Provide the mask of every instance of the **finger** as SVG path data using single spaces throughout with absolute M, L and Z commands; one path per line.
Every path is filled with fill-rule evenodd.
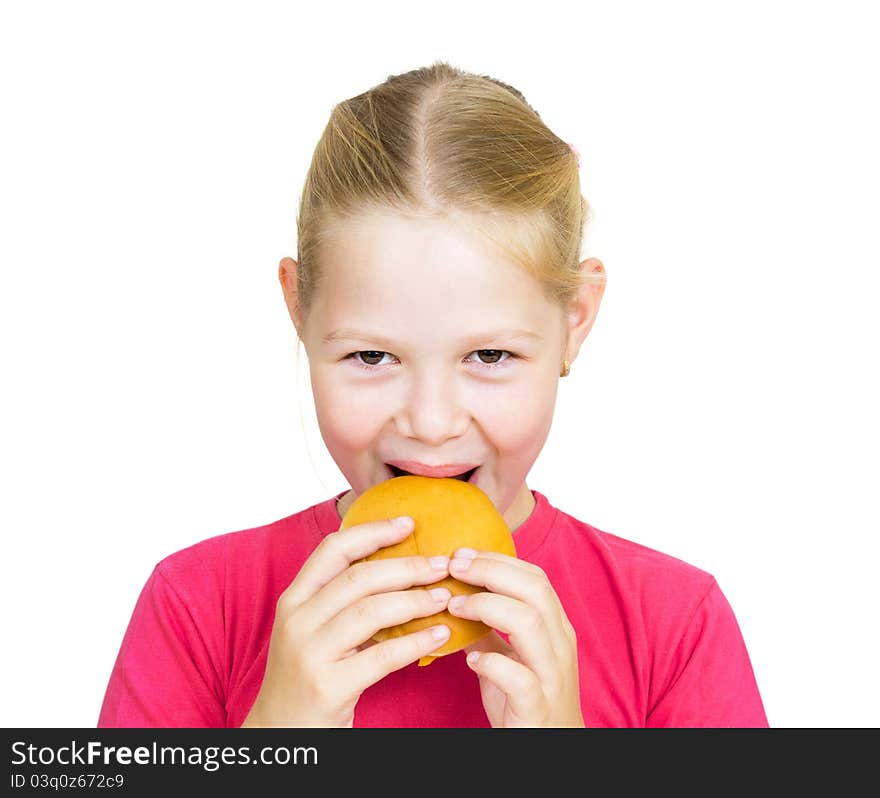
M 371 554 L 383 547 L 399 543 L 411 534 L 414 524 L 399 526 L 388 519 L 358 525 L 328 534 L 315 549 L 300 569 L 296 577 L 279 598 L 279 602 L 291 609 L 303 603 L 354 562 Z
M 453 616 L 481 621 L 492 628 L 508 634 L 510 644 L 525 666 L 534 672 L 543 684 L 554 687 L 558 679 L 557 654 L 542 615 L 534 608 L 520 601 L 504 595 L 488 592 L 455 596 L 446 607 Z
M 426 585 L 447 577 L 448 558 L 441 556 L 431 557 L 413 556 L 409 557 L 397 557 L 355 563 L 333 579 L 307 601 L 309 622 L 313 628 L 328 622 L 349 606 L 368 596 L 402 590 L 412 587 Z
M 536 574 L 544 574 L 543 570 L 539 566 L 520 558 L 492 551 L 481 551 L 466 547 L 461 547 L 453 551 L 453 557 L 461 557 L 467 559 L 472 559 L 478 555 L 484 558 L 497 560 Z
M 451 594 L 447 588 L 438 587 L 390 592 L 367 596 L 344 609 L 326 624 L 315 641 L 319 649 L 316 653 L 319 658 L 325 653 L 333 660 L 337 660 L 369 639 L 379 630 L 405 623 L 415 618 L 424 618 L 443 611 Z
M 350 683 L 359 685 L 362 691 L 390 673 L 433 653 L 447 640 L 450 634 L 449 626 L 438 625 L 433 627 L 377 643 L 338 663 L 337 667 L 342 668 L 343 678 L 351 679 Z
M 517 659 L 517 655 L 514 649 L 493 629 L 490 633 L 483 636 L 467 646 L 463 649 L 466 654 L 472 651 L 484 652 L 493 651 Z
M 506 695 L 510 710 L 514 717 L 513 726 L 533 726 L 545 715 L 546 703 L 538 677 L 526 666 L 500 653 L 492 651 L 485 652 L 473 651 L 467 655 L 466 661 L 469 667 L 480 676 L 485 678 Z
M 449 565 L 450 575 L 463 582 L 485 587 L 492 592 L 510 596 L 539 611 L 550 634 L 555 647 L 561 647 L 567 644 L 566 628 L 568 624 L 564 609 L 545 573 L 540 567 L 530 564 L 525 567 L 522 560 L 491 552 L 477 552 L 475 556 L 470 556 L 472 549 L 457 549 Z

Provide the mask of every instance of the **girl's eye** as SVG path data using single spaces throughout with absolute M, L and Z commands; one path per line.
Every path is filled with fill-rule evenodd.
M 470 354 L 476 354 L 482 358 L 478 361 L 471 361 L 484 368 L 496 368 L 506 361 L 519 356 L 507 350 L 481 349 Z M 345 359 L 353 359 L 355 364 L 363 369 L 374 370 L 379 366 L 388 365 L 380 362 L 387 353 L 375 350 L 361 350 L 347 355 Z M 490 362 L 484 362 L 483 357 L 487 357 Z M 508 356 L 502 359 L 503 354 Z

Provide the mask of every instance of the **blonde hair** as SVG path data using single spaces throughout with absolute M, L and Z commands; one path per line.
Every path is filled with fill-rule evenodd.
M 473 74 L 437 60 L 430 66 L 388 77 L 386 81 L 335 106 L 314 151 L 301 196 L 298 215 L 297 289 L 299 312 L 306 317 L 321 283 L 321 252 L 330 236 L 373 211 L 390 210 L 412 219 L 438 218 L 464 225 L 502 251 L 538 281 L 547 298 L 565 307 L 584 283 L 605 280 L 604 272 L 582 274 L 579 266 L 583 229 L 589 217 L 589 207 L 580 190 L 577 156 L 566 142 L 554 134 L 517 89 L 492 77 Z

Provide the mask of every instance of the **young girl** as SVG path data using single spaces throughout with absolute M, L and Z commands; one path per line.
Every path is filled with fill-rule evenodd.
M 740 629 L 713 576 L 680 560 L 602 531 L 560 510 L 524 482 L 550 431 L 559 377 L 566 377 L 597 315 L 605 284 L 604 266 L 595 257 L 578 262 L 588 206 L 580 193 L 577 151 L 551 132 L 516 88 L 439 63 L 399 75 L 335 107 L 314 154 L 298 210 L 298 260 L 283 258 L 278 273 L 290 315 L 308 355 L 319 431 L 352 489 L 266 526 L 218 535 L 159 561 L 140 594 L 111 675 L 97 726 L 325 726 L 566 727 L 767 726 L 765 714 Z M 512 530 L 518 557 L 460 549 L 452 559 L 413 557 L 352 563 L 409 535 L 412 526 L 390 519 L 337 531 L 348 508 L 361 492 L 404 471 L 438 478 L 475 470 L 469 479 L 488 495 Z M 434 651 L 450 633 L 444 625 L 380 643 L 369 642 L 376 630 L 443 610 L 492 626 L 493 632 L 466 649 L 418 668 L 417 659 Z M 450 574 L 483 590 L 462 599 L 430 586 Z

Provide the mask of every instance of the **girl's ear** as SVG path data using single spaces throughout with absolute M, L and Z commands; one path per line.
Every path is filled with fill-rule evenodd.
M 288 256 L 284 256 L 280 261 L 278 274 L 289 314 L 300 337 L 302 329 L 301 316 L 298 300 L 297 287 L 297 262 Z
M 571 362 L 575 361 L 581 345 L 589 332 L 595 320 L 604 291 L 605 281 L 583 285 L 578 294 L 569 306 L 567 315 L 568 329 L 568 344 L 565 357 Z M 598 258 L 590 258 L 581 263 L 581 271 L 588 271 L 600 274 L 605 274 L 604 266 Z
M 296 274 L 297 264 L 295 260 L 289 256 L 285 256 L 280 260 L 278 273 L 279 279 L 285 294 L 291 293 L 295 296 L 297 287 Z

